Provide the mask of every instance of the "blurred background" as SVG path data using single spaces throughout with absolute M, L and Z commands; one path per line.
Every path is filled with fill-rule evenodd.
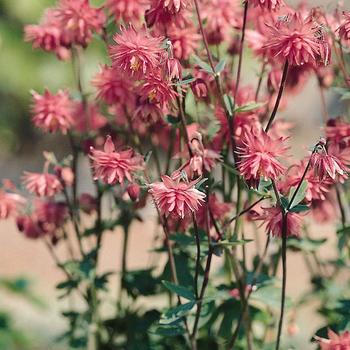
M 31 88 L 41 93 L 46 87 L 53 91 L 63 87 L 73 87 L 72 63 L 58 61 L 55 56 L 32 49 L 30 44 L 23 42 L 23 25 L 37 23 L 45 7 L 52 6 L 55 2 L 51 0 L 0 0 L 0 178 L 8 178 L 18 183 L 24 170 L 33 171 L 42 169 L 42 150 L 54 151 L 59 156 L 70 152 L 65 139 L 55 135 L 44 136 L 31 125 L 29 110 Z M 25 349 L 66 349 L 56 341 L 65 330 L 65 324 L 59 313 L 65 308 L 58 301 L 55 286 L 62 277 L 41 242 L 27 240 L 18 233 L 14 221 L 0 221 L 0 350 Z M 296 154 L 302 156 L 308 148 L 321 134 L 322 112 L 316 82 L 311 79 L 302 93 L 291 100 L 288 108 L 284 113 L 285 117 L 295 123 L 293 134 L 293 148 Z M 152 213 L 145 214 L 146 223 L 133 226 L 131 241 L 131 255 L 138 258 L 128 262 L 131 268 L 142 267 L 148 258 L 148 250 L 154 228 Z M 311 306 L 297 315 L 297 323 L 300 330 L 290 341 L 299 349 L 305 350 L 314 348 L 309 344 L 309 338 L 322 323 Z M 308 277 L 302 260 L 292 255 L 290 259 L 292 268 L 289 274 L 288 292 L 293 297 L 299 296 L 307 285 Z M 102 45 L 95 41 L 88 48 L 84 60 L 84 76 L 85 86 L 91 89 L 87 84 L 98 69 L 100 63 L 106 62 L 106 54 Z M 116 270 L 119 266 L 120 232 L 108 235 L 102 256 L 104 268 Z M 337 99 L 330 92 L 327 96 L 327 102 L 332 115 L 339 114 Z M 322 226 L 313 230 L 318 237 L 324 237 L 334 232 L 334 228 Z M 256 70 L 255 64 L 246 58 L 244 65 L 246 71 L 254 74 Z M 316 6 L 326 2 L 309 0 L 309 5 Z M 95 5 L 99 5 L 104 1 L 92 1 Z M 331 1 L 327 7 L 334 6 L 335 1 Z M 326 247 L 323 254 L 330 254 Z

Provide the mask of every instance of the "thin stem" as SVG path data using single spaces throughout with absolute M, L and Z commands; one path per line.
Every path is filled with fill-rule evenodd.
M 285 304 L 286 289 L 287 271 L 287 256 L 286 252 L 287 248 L 287 218 L 288 212 L 284 212 L 282 218 L 282 287 L 281 304 L 280 319 L 279 317 L 278 331 L 275 350 L 279 350 L 280 345 L 280 341 L 282 330 L 284 314 Z
M 196 265 L 195 270 L 194 285 L 194 289 L 196 297 L 197 299 L 199 294 L 198 289 L 198 280 L 200 268 L 200 258 L 201 252 L 200 243 L 200 239 L 199 235 L 197 222 L 195 217 L 194 214 L 192 216 L 194 228 L 196 244 L 197 253 L 196 254 Z
M 261 88 L 263 77 L 267 63 L 267 62 L 264 57 L 262 67 L 261 66 L 261 71 L 259 77 L 258 83 L 255 95 L 255 101 L 257 101 L 259 96 L 259 93 Z
M 287 59 L 284 64 L 282 76 L 276 101 L 272 112 L 270 116 L 269 120 L 265 129 L 265 132 L 268 132 L 276 116 L 279 106 L 282 96 L 287 78 L 288 74 L 288 69 L 289 67 Z
M 121 303 L 121 301 L 124 287 L 126 274 L 127 270 L 127 255 L 128 247 L 129 229 L 129 225 L 125 225 L 124 227 L 123 225 L 123 248 L 122 252 L 121 271 L 120 281 L 119 298 L 119 306 Z
M 186 144 L 190 157 L 194 156 L 193 155 L 193 154 L 190 143 L 189 136 L 187 130 L 186 124 L 185 115 L 181 101 L 181 99 L 178 95 L 177 97 L 177 102 L 179 111 L 179 115 L 181 123 L 183 129 L 183 133 Z

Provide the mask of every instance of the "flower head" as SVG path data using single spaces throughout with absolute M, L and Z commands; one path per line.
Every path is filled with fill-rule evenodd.
M 32 91 L 33 101 L 32 113 L 34 114 L 33 121 L 36 126 L 46 132 L 56 132 L 59 130 L 65 134 L 74 124 L 73 114 L 76 106 L 75 102 L 70 99 L 68 92 L 60 90 L 57 94 L 52 94 L 47 90 L 46 89 L 43 95 L 33 92 Z
M 92 159 L 95 176 L 95 180 L 100 179 L 105 183 L 111 185 L 118 183 L 116 182 L 123 183 L 126 179 L 132 183 L 133 173 L 143 169 L 143 159 L 141 155 L 137 154 L 131 149 L 118 152 L 116 149 L 111 137 L 107 136 L 103 151 L 97 150 L 91 148 L 90 158 Z
M 17 224 L 18 230 L 24 234 L 27 238 L 32 239 L 37 239 L 45 235 L 46 233 L 41 226 L 36 216 L 34 215 L 21 215 L 16 218 L 16 222 Z
M 142 78 L 146 75 L 153 72 L 159 65 L 161 58 L 164 53 L 164 51 L 161 46 L 163 38 L 159 37 L 153 37 L 143 28 L 137 31 L 134 27 L 131 26 L 127 28 L 121 27 L 121 33 L 114 36 L 114 40 L 117 45 L 110 46 L 110 54 L 113 62 L 113 66 L 126 72 L 128 76 L 138 79 Z
M 149 191 L 153 197 L 154 200 L 161 213 L 166 216 L 171 215 L 176 215 L 183 219 L 186 216 L 197 211 L 204 200 L 205 194 L 194 187 L 198 183 L 199 179 L 189 182 L 184 181 L 179 177 L 175 179 L 168 176 L 164 175 L 161 182 L 154 183 L 149 185 L 150 187 Z
M 144 12 L 144 2 L 141 0 L 106 0 L 105 6 L 114 17 L 117 22 L 122 21 L 126 23 L 136 23 L 140 20 L 141 16 Z
M 74 129 L 77 131 L 82 133 L 97 130 L 103 128 L 107 123 L 107 119 L 100 113 L 97 105 L 93 103 L 88 103 L 85 107 L 83 103 L 78 103 L 76 108 L 75 115 L 75 122 Z
M 68 211 L 66 204 L 62 202 L 56 202 L 49 200 L 48 201 L 38 200 L 35 204 L 35 212 L 36 216 L 42 227 L 45 232 L 49 232 L 54 233 L 57 229 L 57 228 L 61 227 L 67 217 Z
M 52 174 L 46 173 L 39 173 L 25 172 L 23 177 L 23 181 L 26 187 L 29 192 L 36 195 L 40 197 L 51 197 L 58 193 L 62 191 L 62 185 L 57 176 Z
M 56 18 L 64 32 L 65 40 L 67 45 L 76 44 L 80 45 L 84 47 L 91 41 L 93 32 L 101 33 L 103 26 L 106 21 L 106 17 L 102 9 L 92 8 L 89 4 L 89 0 L 60 0 L 58 7 L 54 11 Z
M 12 193 L 6 192 L 0 189 L 0 219 L 6 219 L 15 214 L 16 214 L 18 209 L 24 205 L 26 201 L 23 197 L 15 193 Z
M 253 6 L 258 7 L 258 6 L 263 9 L 265 9 L 271 11 L 275 11 L 279 10 L 280 7 L 284 5 L 284 4 L 283 0 L 253 0 L 249 2 L 253 5 Z
M 315 339 L 318 341 L 320 348 L 321 346 L 321 350 L 349 350 L 350 348 L 350 332 L 346 331 L 338 335 L 338 334 L 334 332 L 330 329 L 328 329 L 328 335 L 329 339 L 323 338 L 316 336 L 315 335 Z
M 285 167 L 276 158 L 285 154 L 288 148 L 284 144 L 285 138 L 274 139 L 262 130 L 256 131 L 251 130 L 251 132 L 245 132 L 242 137 L 242 145 L 238 147 L 237 153 L 240 158 L 239 165 L 239 170 L 246 180 L 259 180 L 261 176 L 265 179 L 276 179 L 285 171 Z
M 341 40 L 348 41 L 350 40 L 350 12 L 348 12 L 344 11 L 343 14 L 344 17 L 342 22 L 338 29 L 339 33 L 339 38 L 340 36 Z
M 294 66 L 298 66 L 308 64 L 315 66 L 320 63 L 327 64 L 329 63 L 330 48 L 320 25 L 314 22 L 312 18 L 303 19 L 301 13 L 295 13 L 278 20 L 274 25 L 268 25 L 269 35 L 263 49 L 271 59 L 278 58 L 288 61 L 289 65 Z
M 281 208 L 277 207 L 271 207 L 269 208 L 263 208 L 263 214 L 258 215 L 253 219 L 258 220 L 262 220 L 266 227 L 266 231 L 269 235 L 270 232 L 272 236 L 277 237 L 282 237 L 283 222 L 283 217 L 282 213 Z M 301 227 L 301 217 L 299 214 L 292 212 L 288 212 L 287 217 L 287 229 L 286 231 L 287 237 L 292 236 L 299 236 L 300 231 Z

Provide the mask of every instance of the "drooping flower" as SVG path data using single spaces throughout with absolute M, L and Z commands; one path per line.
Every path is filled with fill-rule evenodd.
M 321 180 L 325 179 L 330 178 L 335 181 L 337 176 L 342 177 L 348 178 L 347 172 L 347 168 L 338 157 L 329 153 L 323 146 L 322 148 L 312 154 L 311 159 L 311 166 L 313 167 L 315 175 Z
M 142 28 L 136 31 L 135 27 L 130 26 L 127 28 L 121 27 L 121 33 L 114 36 L 114 40 L 117 45 L 110 46 L 110 54 L 115 68 L 125 71 L 127 75 L 136 79 L 142 78 L 148 74 L 153 72 L 159 65 L 164 51 L 161 46 L 163 38 L 161 37 L 153 37 L 147 32 L 145 28 Z
M 40 173 L 24 172 L 23 181 L 26 187 L 29 192 L 36 195 L 40 197 L 51 197 L 58 193 L 62 191 L 63 187 L 57 176 L 52 174 L 46 173 Z
M 25 34 L 25 40 L 32 43 L 33 48 L 39 48 L 47 52 L 55 52 L 58 58 L 64 60 L 70 58 L 70 51 L 64 46 L 63 33 L 61 28 L 57 20 L 54 15 L 52 9 L 45 12 L 43 19 L 41 23 L 37 25 L 27 25 L 24 30 Z
M 342 117 L 336 117 L 338 118 L 329 119 L 325 128 L 326 135 L 328 139 L 335 143 L 338 143 L 342 141 L 348 142 L 350 139 L 350 124 L 345 121 L 344 121 Z
M 132 81 L 127 77 L 123 71 L 107 66 L 103 66 L 100 71 L 95 77 L 91 83 L 97 88 L 97 98 L 101 100 L 110 105 L 116 104 L 121 102 L 127 105 L 134 101 L 134 91 L 134 85 Z
M 27 238 L 32 239 L 37 239 L 44 236 L 46 233 L 40 225 L 40 224 L 37 219 L 34 215 L 21 215 L 16 218 L 16 222 L 17 224 L 18 230 L 24 234 Z
M 295 13 L 278 20 L 274 25 L 267 24 L 269 35 L 263 49 L 266 55 L 272 59 L 278 58 L 283 61 L 287 60 L 291 66 L 298 66 L 306 64 L 310 64 L 315 66 L 320 63 L 327 65 L 329 63 L 330 49 L 324 33 L 322 27 L 318 24 L 310 17 L 303 19 L 301 13 Z
M 88 193 L 82 193 L 79 197 L 79 206 L 83 212 L 88 213 L 86 214 L 91 214 L 95 211 L 97 210 L 97 201 L 95 197 Z
M 272 207 L 268 208 L 263 208 L 262 214 L 256 216 L 253 220 L 261 220 L 264 222 L 261 224 L 265 225 L 267 234 L 271 233 L 272 237 L 282 237 L 283 223 L 283 216 L 281 210 L 281 208 L 277 207 Z M 286 229 L 286 233 L 287 237 L 292 236 L 299 236 L 300 233 L 302 220 L 300 215 L 294 212 L 288 212 L 287 217 Z
M 68 211 L 66 204 L 62 202 L 55 202 L 51 200 L 45 201 L 39 200 L 35 202 L 35 214 L 38 220 L 41 224 L 42 229 L 46 232 L 54 233 L 58 228 L 62 226 L 64 222 L 67 217 Z
M 94 178 L 95 180 L 99 179 L 105 183 L 111 185 L 118 183 L 116 182 L 122 183 L 126 180 L 132 182 L 133 174 L 137 171 L 143 169 L 143 160 L 142 156 L 136 153 L 131 149 L 118 152 L 116 149 L 111 137 L 107 136 L 103 151 L 99 150 L 95 150 L 92 146 L 90 157 L 92 159 L 94 171 Z
M 348 331 L 339 334 L 339 335 L 330 329 L 328 329 L 328 335 L 329 339 L 323 338 L 316 336 L 315 335 L 315 339 L 319 342 L 318 343 L 322 350 L 349 350 L 350 348 L 350 332 Z
M 339 36 L 341 40 L 348 41 L 350 40 L 350 12 L 346 11 L 343 12 L 343 17 L 344 17 L 338 29 L 339 33 Z
M 205 195 L 204 193 L 196 189 L 195 186 L 198 183 L 199 179 L 189 182 L 181 180 L 181 178 L 174 179 L 166 175 L 162 175 L 162 182 L 157 182 L 149 185 L 150 189 L 148 189 L 161 213 L 166 216 L 173 215 L 183 218 L 194 212 L 196 212 L 204 201 Z
M 142 0 L 106 0 L 105 6 L 109 11 L 115 18 L 116 22 L 124 21 L 124 23 L 129 23 L 136 24 L 140 21 L 141 16 L 144 12 L 145 5 Z
M 67 91 L 58 90 L 57 94 L 52 94 L 47 90 L 43 93 L 45 94 L 41 95 L 34 91 L 32 92 L 33 102 L 32 113 L 34 114 L 33 121 L 36 126 L 46 132 L 54 132 L 61 131 L 64 135 L 73 126 L 74 122 L 73 114 L 76 106 L 75 102 L 71 100 Z
M 251 0 L 249 3 L 256 7 L 258 7 L 258 6 L 263 9 L 265 9 L 271 11 L 275 11 L 279 10 L 280 7 L 284 5 L 284 4 L 283 0 Z
M 10 217 L 11 216 L 16 214 L 19 208 L 20 208 L 25 204 L 26 200 L 21 196 L 15 193 L 13 193 L 5 192 L 4 190 L 0 189 L 0 219 L 6 219 Z
M 240 159 L 238 166 L 241 173 L 247 181 L 259 180 L 262 176 L 265 180 L 270 179 L 275 180 L 285 171 L 285 167 L 280 162 L 277 158 L 285 155 L 288 148 L 284 144 L 285 138 L 274 139 L 260 128 L 260 131 L 255 131 L 253 130 L 245 132 L 242 137 L 242 142 L 241 146 L 237 147 L 237 153 Z
M 102 8 L 95 8 L 91 7 L 88 0 L 60 0 L 58 6 L 54 11 L 55 16 L 61 27 L 64 33 L 66 45 L 77 44 L 85 47 L 91 40 L 94 32 L 101 33 L 104 25 L 107 20 Z

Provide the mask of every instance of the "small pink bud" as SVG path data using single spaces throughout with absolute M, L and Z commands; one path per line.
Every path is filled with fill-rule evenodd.
M 208 89 L 206 84 L 204 80 L 199 78 L 200 79 L 197 79 L 189 85 L 191 85 L 191 87 L 192 91 L 195 96 L 196 97 L 202 99 L 206 98 L 208 95 Z
M 139 185 L 135 183 L 128 184 L 127 191 L 129 195 L 131 200 L 133 201 L 137 201 L 139 199 L 141 190 Z
M 95 211 L 97 207 L 97 203 L 96 198 L 91 195 L 87 193 L 82 193 L 79 198 L 79 204 L 82 211 L 88 214 L 90 214 L 94 211 Z
M 178 80 L 182 78 L 182 68 L 181 64 L 178 59 L 174 58 L 170 58 L 166 60 L 166 70 L 168 75 L 170 79 L 171 80 L 175 79 Z

